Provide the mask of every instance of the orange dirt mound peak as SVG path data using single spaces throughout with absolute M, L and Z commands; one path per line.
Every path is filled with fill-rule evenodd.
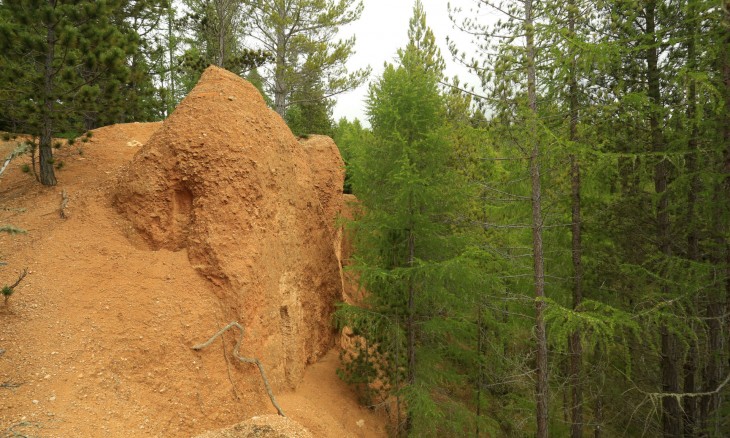
M 116 208 L 130 220 L 151 250 L 186 251 L 192 267 L 213 284 L 227 319 L 239 321 L 245 328 L 246 355 L 257 357 L 263 362 L 274 390 L 295 386 L 302 377 L 305 364 L 315 361 L 331 347 L 333 340 L 330 318 L 334 302 L 341 299 L 342 291 L 333 224 L 339 205 L 343 180 L 341 159 L 333 142 L 320 139 L 327 146 L 301 146 L 279 115 L 267 107 L 258 91 L 250 83 L 223 69 L 209 67 L 196 86 L 122 172 L 115 195 Z M 195 294 L 195 290 L 184 290 L 180 295 Z M 321 172 L 333 164 L 336 170 Z

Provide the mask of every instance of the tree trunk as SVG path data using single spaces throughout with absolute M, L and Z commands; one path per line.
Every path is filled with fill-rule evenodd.
M 602 425 L 603 427 L 603 400 L 601 392 L 599 391 L 596 396 L 595 402 L 594 421 L 594 438 L 602 438 L 603 434 Z M 596 347 L 595 363 L 599 363 L 602 358 L 601 354 L 600 345 Z M 599 371 L 599 375 L 601 378 L 605 378 L 605 370 L 601 370 L 604 372 Z M 603 385 L 600 386 L 603 388 Z
M 646 20 L 647 52 L 646 50 L 648 96 L 651 103 L 649 121 L 652 147 L 652 151 L 656 153 L 664 153 L 664 144 L 659 109 L 661 104 L 660 74 L 658 65 L 659 53 L 656 31 L 656 15 L 657 5 L 656 0 L 649 0 L 645 7 Z M 654 185 L 658 200 L 656 211 L 657 236 L 659 251 L 668 258 L 671 254 L 669 227 L 670 228 L 667 191 L 668 183 L 668 172 L 666 159 L 660 157 L 654 168 Z M 677 344 L 676 337 L 666 326 L 662 326 L 660 330 L 661 336 L 661 380 L 663 392 L 672 393 L 679 393 L 679 375 L 677 361 Z M 682 414 L 679 402 L 675 397 L 669 396 L 662 398 L 662 425 L 664 437 L 682 437 Z M 670 292 L 669 287 L 665 283 L 660 286 L 664 296 L 668 299 Z
M 582 279 L 583 275 L 582 258 L 581 229 L 580 166 L 576 156 L 572 153 L 570 157 L 571 169 L 571 211 L 572 219 L 571 223 L 572 243 L 573 285 L 573 309 L 577 310 L 582 301 Z M 582 349 L 579 330 L 575 330 L 569 337 L 569 374 L 571 393 L 571 438 L 582 438 L 583 432 L 582 393 L 581 380 L 582 358 Z M 577 64 L 574 43 L 569 43 L 570 59 L 570 69 L 568 82 L 569 102 L 569 140 L 573 146 L 577 138 L 578 106 Z M 570 0 L 568 5 L 569 37 L 571 41 L 575 39 L 575 26 L 577 7 L 574 0 Z
M 173 30 L 174 22 L 174 16 L 175 10 L 171 3 L 167 13 L 168 23 L 168 32 L 167 37 L 168 51 L 167 55 L 169 64 L 168 66 L 169 70 L 169 92 L 167 97 L 167 101 L 165 105 L 166 112 L 165 116 L 167 117 L 171 114 L 175 107 L 176 95 L 174 57 L 174 53 L 176 44 L 174 38 Z
M 285 116 L 288 94 L 288 90 L 286 84 L 286 54 L 287 38 L 282 24 L 276 27 L 276 44 L 274 80 L 273 92 L 274 94 L 274 109 L 281 117 Z M 277 13 L 282 19 L 285 15 L 287 11 L 280 9 Z
M 687 244 L 687 258 L 693 262 L 700 262 L 698 226 L 695 213 L 698 194 L 701 188 L 698 172 L 698 143 L 699 131 L 696 119 L 697 104 L 696 81 L 691 75 L 689 81 L 686 112 L 689 136 L 688 140 L 687 171 L 690 177 L 690 182 L 688 190 L 687 217 L 686 222 L 688 227 Z M 696 29 L 695 24 L 696 16 L 694 3 L 689 1 L 686 23 L 688 36 L 687 51 L 687 67 L 691 74 L 696 71 L 695 48 Z M 697 343 L 693 341 L 689 349 L 684 366 L 684 383 L 683 392 L 688 393 L 693 393 L 697 391 L 696 379 L 697 365 Z M 683 401 L 684 421 L 684 436 L 695 436 L 695 429 L 697 422 L 697 397 L 685 397 Z M 694 306 L 698 309 L 699 305 L 697 297 L 693 297 Z M 692 323 L 694 330 L 696 324 Z
M 39 144 L 40 178 L 40 182 L 44 185 L 49 186 L 53 186 L 57 184 L 53 166 L 52 143 L 54 102 L 53 89 L 53 79 L 54 69 L 53 62 L 55 55 L 55 51 L 56 37 L 54 23 L 47 23 L 47 28 L 46 49 L 44 67 L 44 91 L 43 95 L 44 103 L 41 118 L 41 132 Z M 50 2 L 52 5 L 56 2 Z
M 408 292 L 407 317 L 406 325 L 407 341 L 407 385 L 414 385 L 416 380 L 416 349 L 415 306 L 415 286 L 412 272 L 409 273 Z M 413 268 L 415 261 L 415 236 L 412 230 L 408 230 L 408 267 Z M 412 419 L 412 415 L 409 413 L 406 419 L 406 435 L 410 434 L 413 428 Z
M 536 327 L 537 357 L 536 406 L 537 438 L 544 438 L 548 437 L 548 394 L 547 345 L 546 326 L 544 318 L 545 302 L 545 280 L 542 234 L 543 228 L 541 206 L 541 188 L 539 158 L 540 153 L 537 132 L 537 108 L 535 52 L 532 0 L 525 0 L 525 19 L 527 62 L 528 103 L 529 107 L 528 133 L 532 146 L 530 161 L 533 251 L 534 273 L 534 281 L 536 301 Z
M 224 69 L 225 53 L 225 41 L 227 29 L 226 28 L 226 4 L 221 0 L 216 0 L 214 3 L 219 24 L 218 29 L 218 52 L 216 61 L 216 65 Z
M 481 408 L 481 394 L 483 383 L 483 366 L 482 362 L 483 346 L 483 320 L 482 315 L 483 309 L 481 299 L 478 306 L 477 327 L 477 351 L 479 364 L 478 368 L 476 398 L 476 423 L 475 438 L 479 438 L 480 434 Z

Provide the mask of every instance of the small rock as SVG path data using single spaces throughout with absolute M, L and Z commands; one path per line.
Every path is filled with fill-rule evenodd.
M 356 425 L 361 428 L 364 427 L 365 422 L 364 419 L 361 419 L 356 422 Z
M 231 95 L 232 96 L 228 96 L 228 100 L 231 101 L 232 101 L 236 98 L 235 97 Z
M 35 399 L 33 400 L 32 401 L 33 404 L 38 404 L 39 402 L 40 401 Z

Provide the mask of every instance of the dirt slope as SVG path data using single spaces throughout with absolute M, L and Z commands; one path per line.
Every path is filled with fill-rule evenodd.
M 126 166 L 151 136 L 168 140 L 160 124 L 127 124 L 97 129 L 89 142 L 61 148 L 55 156 L 64 163 L 57 187 L 43 188 L 20 170 L 25 160 L 16 160 L 0 179 L 0 224 L 12 224 L 29 232 L 14 237 L 0 232 L 0 259 L 9 264 L 0 267 L 0 284 L 11 283 L 26 265 L 30 272 L 6 307 L 0 307 L 0 436 L 12 430 L 28 436 L 59 437 L 190 436 L 238 423 L 251 417 L 274 413 L 254 365 L 234 363 L 229 353 L 235 338 L 231 334 L 200 353 L 190 350 L 236 316 L 249 317 L 241 354 L 260 357 L 274 381 L 276 393 L 285 412 L 317 436 L 385 436 L 381 418 L 357 406 L 351 392 L 335 378 L 336 351 L 305 370 L 304 361 L 314 362 L 331 346 L 332 332 L 321 329 L 329 323 L 312 317 L 327 307 L 322 302 L 297 312 L 296 303 L 306 304 L 312 284 L 333 284 L 324 296 L 330 298 L 341 285 L 337 271 L 332 279 L 315 279 L 315 274 L 298 281 L 297 300 L 292 301 L 290 316 L 302 312 L 297 328 L 313 338 L 287 350 L 278 335 L 282 315 L 276 294 L 281 288 L 262 289 L 254 307 L 248 297 L 236 297 L 233 285 L 249 284 L 243 275 L 257 275 L 256 285 L 266 284 L 268 277 L 245 265 L 262 259 L 271 265 L 257 268 L 288 272 L 298 270 L 280 258 L 292 253 L 294 260 L 305 257 L 303 249 L 274 243 L 284 255 L 243 259 L 243 274 L 231 268 L 232 259 L 213 271 L 200 266 L 201 249 L 190 244 L 196 238 L 227 257 L 245 257 L 244 234 L 234 235 L 236 240 L 225 244 L 218 228 L 234 220 L 254 228 L 257 210 L 234 212 L 219 205 L 216 213 L 227 220 L 200 225 L 198 209 L 188 228 L 172 232 L 173 239 L 154 240 L 118 212 L 123 202 L 117 180 L 129 181 L 133 172 Z M 284 221 L 304 221 L 312 213 L 316 224 L 327 218 L 314 190 L 311 197 L 302 192 L 292 208 L 268 207 Z M 68 219 L 60 219 L 58 210 L 63 190 L 69 195 Z M 280 189 L 317 176 L 309 170 L 289 181 L 282 181 Z M 297 167 L 309 166 L 304 152 L 292 152 Z M 283 228 L 274 234 L 291 238 L 302 235 Z M 229 279 L 222 285 L 214 281 L 220 271 Z M 239 160 L 229 165 L 246 176 Z M 336 251 L 317 242 L 320 253 Z M 333 269 L 329 263 L 318 271 L 321 276 Z M 273 334 L 263 336 L 269 324 L 274 326 Z M 258 229 L 262 239 L 272 232 Z

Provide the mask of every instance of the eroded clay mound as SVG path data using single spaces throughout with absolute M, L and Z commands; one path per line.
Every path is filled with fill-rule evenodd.
M 308 156 L 314 176 L 314 186 L 321 204 L 331 226 L 335 227 L 338 216 L 343 207 L 343 195 L 342 191 L 345 175 L 344 162 L 335 143 L 330 137 L 319 135 L 312 135 L 307 138 L 300 139 L 301 144 Z
M 217 287 L 227 318 L 238 321 L 247 329 L 241 354 L 258 357 L 263 363 L 275 388 L 292 387 L 300 380 L 305 363 L 314 361 L 327 351 L 333 340 L 330 318 L 334 302 L 341 297 L 342 289 L 332 230 L 334 199 L 341 192 L 342 182 L 336 183 L 334 176 L 324 178 L 313 174 L 308 155 L 279 116 L 267 107 L 255 87 L 233 74 L 211 66 L 203 74 L 198 84 L 133 159 L 120 180 L 115 199 L 118 208 L 144 237 L 151 249 L 187 250 L 190 263 Z M 180 299 L 197 292 L 193 290 L 180 290 Z
M 208 432 L 198 436 L 195 438 L 313 438 L 313 435 L 305 428 L 295 421 L 291 419 L 277 415 L 265 415 L 263 416 L 257 416 L 231 427 L 217 431 Z

